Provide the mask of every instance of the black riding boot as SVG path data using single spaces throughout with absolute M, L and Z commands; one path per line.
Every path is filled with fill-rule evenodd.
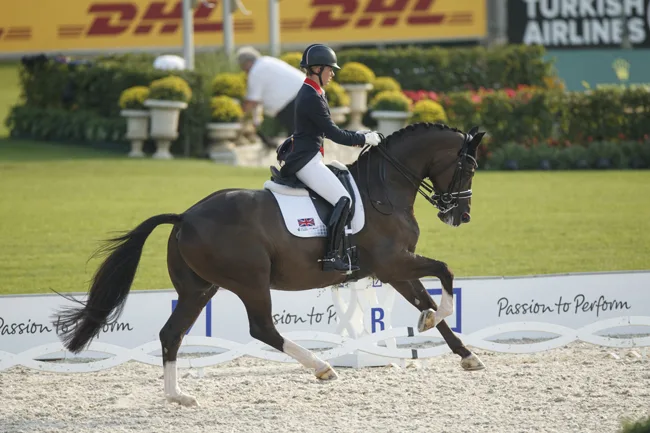
M 323 271 L 340 271 L 342 272 L 359 270 L 359 267 L 348 264 L 349 257 L 343 258 L 340 250 L 346 225 L 350 211 L 350 200 L 346 197 L 342 197 L 333 209 L 328 226 L 327 252 L 323 261 Z

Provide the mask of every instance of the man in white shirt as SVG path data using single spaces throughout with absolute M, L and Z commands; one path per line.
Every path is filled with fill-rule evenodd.
M 260 103 L 263 107 L 265 114 L 278 120 L 290 136 L 294 131 L 294 104 L 296 95 L 302 86 L 306 74 L 281 60 L 270 56 L 262 56 L 254 47 L 242 47 L 237 51 L 237 56 L 240 67 L 247 73 L 247 94 L 242 106 L 247 114 L 251 114 Z

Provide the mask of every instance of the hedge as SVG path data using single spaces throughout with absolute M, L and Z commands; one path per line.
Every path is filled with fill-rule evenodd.
M 543 47 L 508 46 L 497 49 L 471 48 L 410 48 L 382 50 L 341 50 L 338 63 L 343 64 L 351 59 L 367 65 L 380 77 L 395 76 L 406 95 L 413 100 L 431 99 L 440 103 L 446 112 L 450 125 L 467 130 L 476 125 L 487 131 L 480 157 L 483 163 L 492 160 L 491 167 L 507 168 L 618 167 L 642 168 L 650 166 L 648 153 L 650 114 L 650 90 L 643 88 L 609 88 L 583 92 L 566 92 L 555 84 L 547 64 L 542 59 Z M 124 146 L 125 119 L 120 116 L 119 97 L 124 89 L 135 86 L 148 86 L 151 81 L 172 74 L 181 76 L 189 83 L 193 95 L 188 108 L 181 112 L 179 138 L 172 144 L 172 152 L 178 154 L 190 143 L 192 156 L 204 156 L 205 125 L 210 119 L 210 87 L 215 73 L 229 70 L 217 62 L 204 62 L 206 69 L 194 71 L 160 71 L 153 68 L 153 54 L 102 56 L 91 62 L 71 62 L 61 59 L 39 56 L 25 59 L 21 68 L 22 102 L 11 110 L 6 122 L 13 137 L 81 142 L 86 143 L 113 142 Z M 270 119 L 265 119 L 262 129 L 271 136 L 275 127 Z M 377 123 L 367 112 L 363 122 L 373 129 Z M 522 157 L 522 149 L 532 153 Z
M 148 86 L 151 81 L 170 75 L 178 75 L 188 82 L 192 90 L 193 96 L 186 110 L 182 110 L 179 125 L 179 138 L 173 142 L 171 149 L 173 153 L 182 153 L 186 142 L 190 143 L 192 156 L 202 155 L 206 121 L 210 117 L 209 95 L 206 91 L 206 79 L 202 74 L 190 71 L 162 71 L 153 68 L 153 55 L 118 55 L 107 57 L 101 57 L 92 62 L 66 62 L 58 59 L 41 56 L 25 59 L 20 70 L 23 103 L 13 107 L 5 123 L 11 131 L 11 136 L 44 139 L 67 139 L 84 142 L 92 142 L 101 137 L 120 142 L 122 135 L 114 135 L 114 131 L 125 131 L 125 120 L 120 116 L 119 97 L 124 89 L 134 86 Z M 82 133 L 69 125 L 82 117 L 87 124 L 87 129 L 105 131 L 98 134 Z
M 456 48 L 443 48 L 439 47 L 425 48 L 416 47 L 381 49 L 344 49 L 337 52 L 338 61 L 340 65 L 350 62 L 359 62 L 366 65 L 378 76 L 387 76 L 395 78 L 404 89 L 424 89 L 445 92 L 469 90 L 475 90 L 482 87 L 499 89 L 524 85 L 547 87 L 554 76 L 552 72 L 552 63 L 544 59 L 545 51 L 541 46 L 509 45 L 504 47 L 488 48 L 482 47 Z
M 569 142 L 575 144 L 587 145 L 594 141 L 605 141 L 646 140 L 650 131 L 650 91 L 643 88 L 607 88 L 586 92 L 567 92 L 529 87 L 521 87 L 517 90 L 511 89 L 494 91 L 464 92 L 436 95 L 432 99 L 440 100 L 448 115 L 450 124 L 467 130 L 474 125 L 480 125 L 488 131 L 491 146 L 496 147 L 508 142 L 533 145 L 542 142 L 553 144 Z M 414 93 L 406 92 L 408 96 Z

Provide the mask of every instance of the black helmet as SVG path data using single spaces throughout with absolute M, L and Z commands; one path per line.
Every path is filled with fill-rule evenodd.
M 306 69 L 312 66 L 326 65 L 336 69 L 340 69 L 337 63 L 337 57 L 334 51 L 328 46 L 321 44 L 312 44 L 304 50 L 300 64 L 300 67 Z

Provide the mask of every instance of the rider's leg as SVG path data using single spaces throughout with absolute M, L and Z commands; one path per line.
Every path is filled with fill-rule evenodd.
M 322 156 L 319 152 L 315 157 L 300 170 L 296 173 L 296 177 L 322 197 L 334 206 L 330 220 L 328 223 L 328 234 L 327 251 L 324 260 L 323 270 L 337 270 L 339 271 L 358 270 L 358 266 L 351 266 L 339 256 L 338 250 L 344 235 L 345 226 L 350 212 L 351 197 L 336 176 L 325 165 L 322 160 Z
M 317 153 L 302 169 L 296 172 L 296 177 L 315 192 L 334 206 L 336 206 L 341 197 L 347 197 L 351 203 L 351 198 L 348 192 L 331 170 L 324 164 L 320 153 Z

